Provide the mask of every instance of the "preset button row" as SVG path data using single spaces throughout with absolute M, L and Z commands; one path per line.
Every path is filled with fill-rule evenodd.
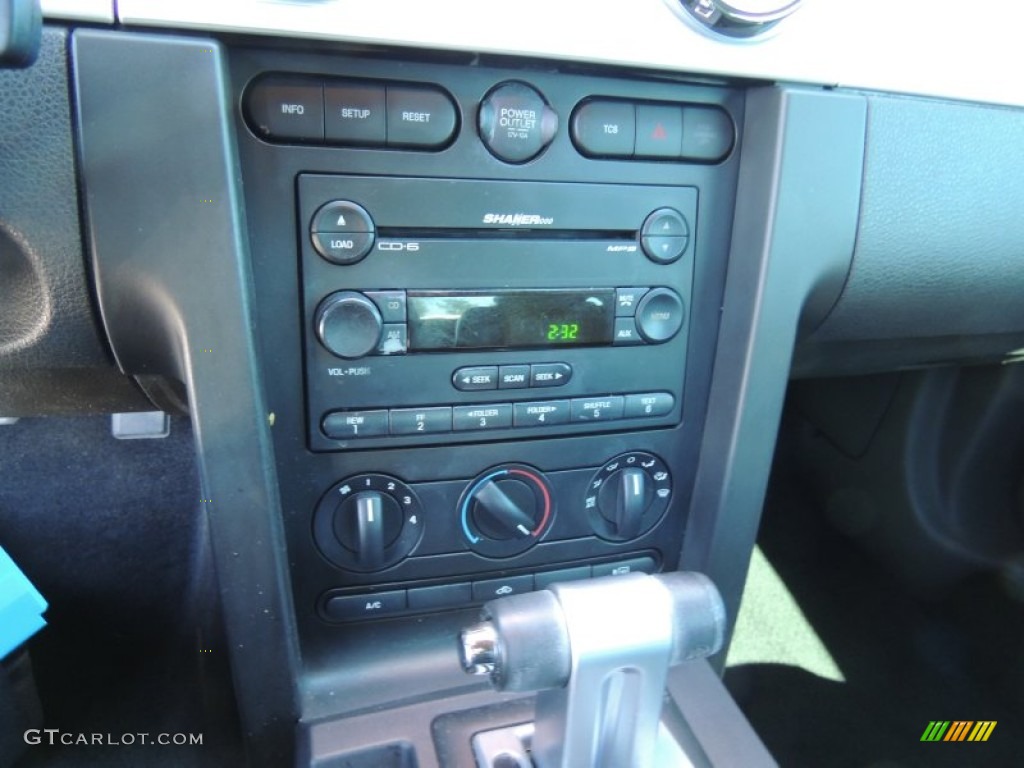
M 376 437 L 475 431 L 509 428 L 542 427 L 573 423 L 584 423 L 632 418 L 654 418 L 670 413 L 675 403 L 674 396 L 667 392 L 646 393 L 511 403 L 490 403 L 471 405 L 333 412 L 325 415 L 321 424 L 324 434 L 329 438 L 343 440 Z
M 522 574 L 453 584 L 392 590 L 360 595 L 336 595 L 328 597 L 323 604 L 323 616 L 330 621 L 346 621 L 384 617 L 406 612 L 460 608 L 502 597 L 543 589 L 555 583 L 638 573 L 652 574 L 658 569 L 653 557 L 643 556 L 607 563 L 567 567 L 534 574 Z

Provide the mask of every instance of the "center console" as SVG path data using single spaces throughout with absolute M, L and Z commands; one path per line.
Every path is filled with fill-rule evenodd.
M 545 592 L 601 594 L 623 574 L 697 569 L 721 592 L 727 623 L 734 618 L 760 514 L 796 333 L 827 316 L 848 276 L 861 189 L 867 111 L 864 96 L 541 59 L 267 38 L 77 29 L 71 42 L 80 161 L 97 299 L 116 361 L 159 403 L 188 402 L 197 439 L 201 478 L 239 708 L 253 764 L 464 766 L 472 734 L 534 720 L 533 698 L 465 677 L 455 639 L 493 600 L 527 600 Z M 704 694 L 721 687 L 711 666 L 682 665 L 668 673 L 668 689 L 686 716 L 725 748 L 739 743 Z M 607 614 L 598 596 L 585 617 Z M 119 126 L 133 125 L 127 152 Z M 734 755 L 719 764 L 753 764 Z
M 309 678 L 307 712 L 326 715 L 466 685 L 454 657 L 398 680 L 394 647 L 444 648 L 473 607 L 497 597 L 542 589 L 554 582 L 675 569 L 679 562 L 707 401 L 724 281 L 742 121 L 741 95 L 728 88 L 641 77 L 628 79 L 487 61 L 440 63 L 247 48 L 231 54 L 237 130 L 255 281 L 257 335 L 263 352 L 299 637 Z M 359 681 L 359 702 L 343 694 Z

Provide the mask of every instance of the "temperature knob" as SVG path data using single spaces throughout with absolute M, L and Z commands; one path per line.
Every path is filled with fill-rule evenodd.
M 314 538 L 322 554 L 337 566 L 357 572 L 373 572 L 392 566 L 409 555 L 419 541 L 422 531 L 422 515 L 419 503 L 412 489 L 396 478 L 377 474 L 366 474 L 349 478 L 338 483 L 327 492 L 318 504 L 313 518 Z
M 651 453 L 633 452 L 616 457 L 605 464 L 591 479 L 584 503 L 591 525 L 598 536 L 611 541 L 623 541 L 635 539 L 651 530 L 666 512 L 671 494 L 671 477 L 663 461 Z
M 547 482 L 539 471 L 526 465 L 508 464 L 490 469 L 472 481 L 460 499 L 459 508 L 463 532 L 470 547 L 478 553 L 492 557 L 509 557 L 524 552 L 538 542 L 549 528 L 553 519 L 552 496 Z

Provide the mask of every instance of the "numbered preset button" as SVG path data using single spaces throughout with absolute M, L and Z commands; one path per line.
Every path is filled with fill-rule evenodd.
M 458 406 L 453 409 L 453 426 L 455 431 L 471 431 L 486 430 L 511 427 L 513 423 L 513 406 L 509 403 L 465 406 Z
M 635 394 L 627 395 L 625 399 L 625 418 L 644 417 L 655 417 L 667 415 L 672 409 L 674 405 L 674 396 L 667 392 L 654 392 L 656 393 Z
M 604 397 L 594 397 L 576 398 L 571 401 L 571 417 L 573 422 L 590 422 L 615 420 L 623 418 L 624 404 L 624 396 L 606 396 Z
M 570 405 L 568 400 L 556 400 L 552 401 L 516 403 L 514 407 L 514 423 L 515 427 L 547 426 L 568 423 L 570 418 Z
M 431 407 L 416 409 L 394 409 L 390 411 L 391 435 L 399 435 L 432 434 L 450 432 L 452 428 L 452 407 Z
M 333 439 L 355 439 L 388 435 L 388 412 L 384 410 L 372 410 L 370 411 L 359 411 L 337 412 L 327 414 L 322 421 L 322 428 L 325 435 Z

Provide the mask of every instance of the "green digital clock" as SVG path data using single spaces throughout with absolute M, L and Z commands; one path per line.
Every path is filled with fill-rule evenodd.
M 546 337 L 548 341 L 561 342 L 578 341 L 580 327 L 578 323 L 549 323 L 547 326 L 547 333 Z

